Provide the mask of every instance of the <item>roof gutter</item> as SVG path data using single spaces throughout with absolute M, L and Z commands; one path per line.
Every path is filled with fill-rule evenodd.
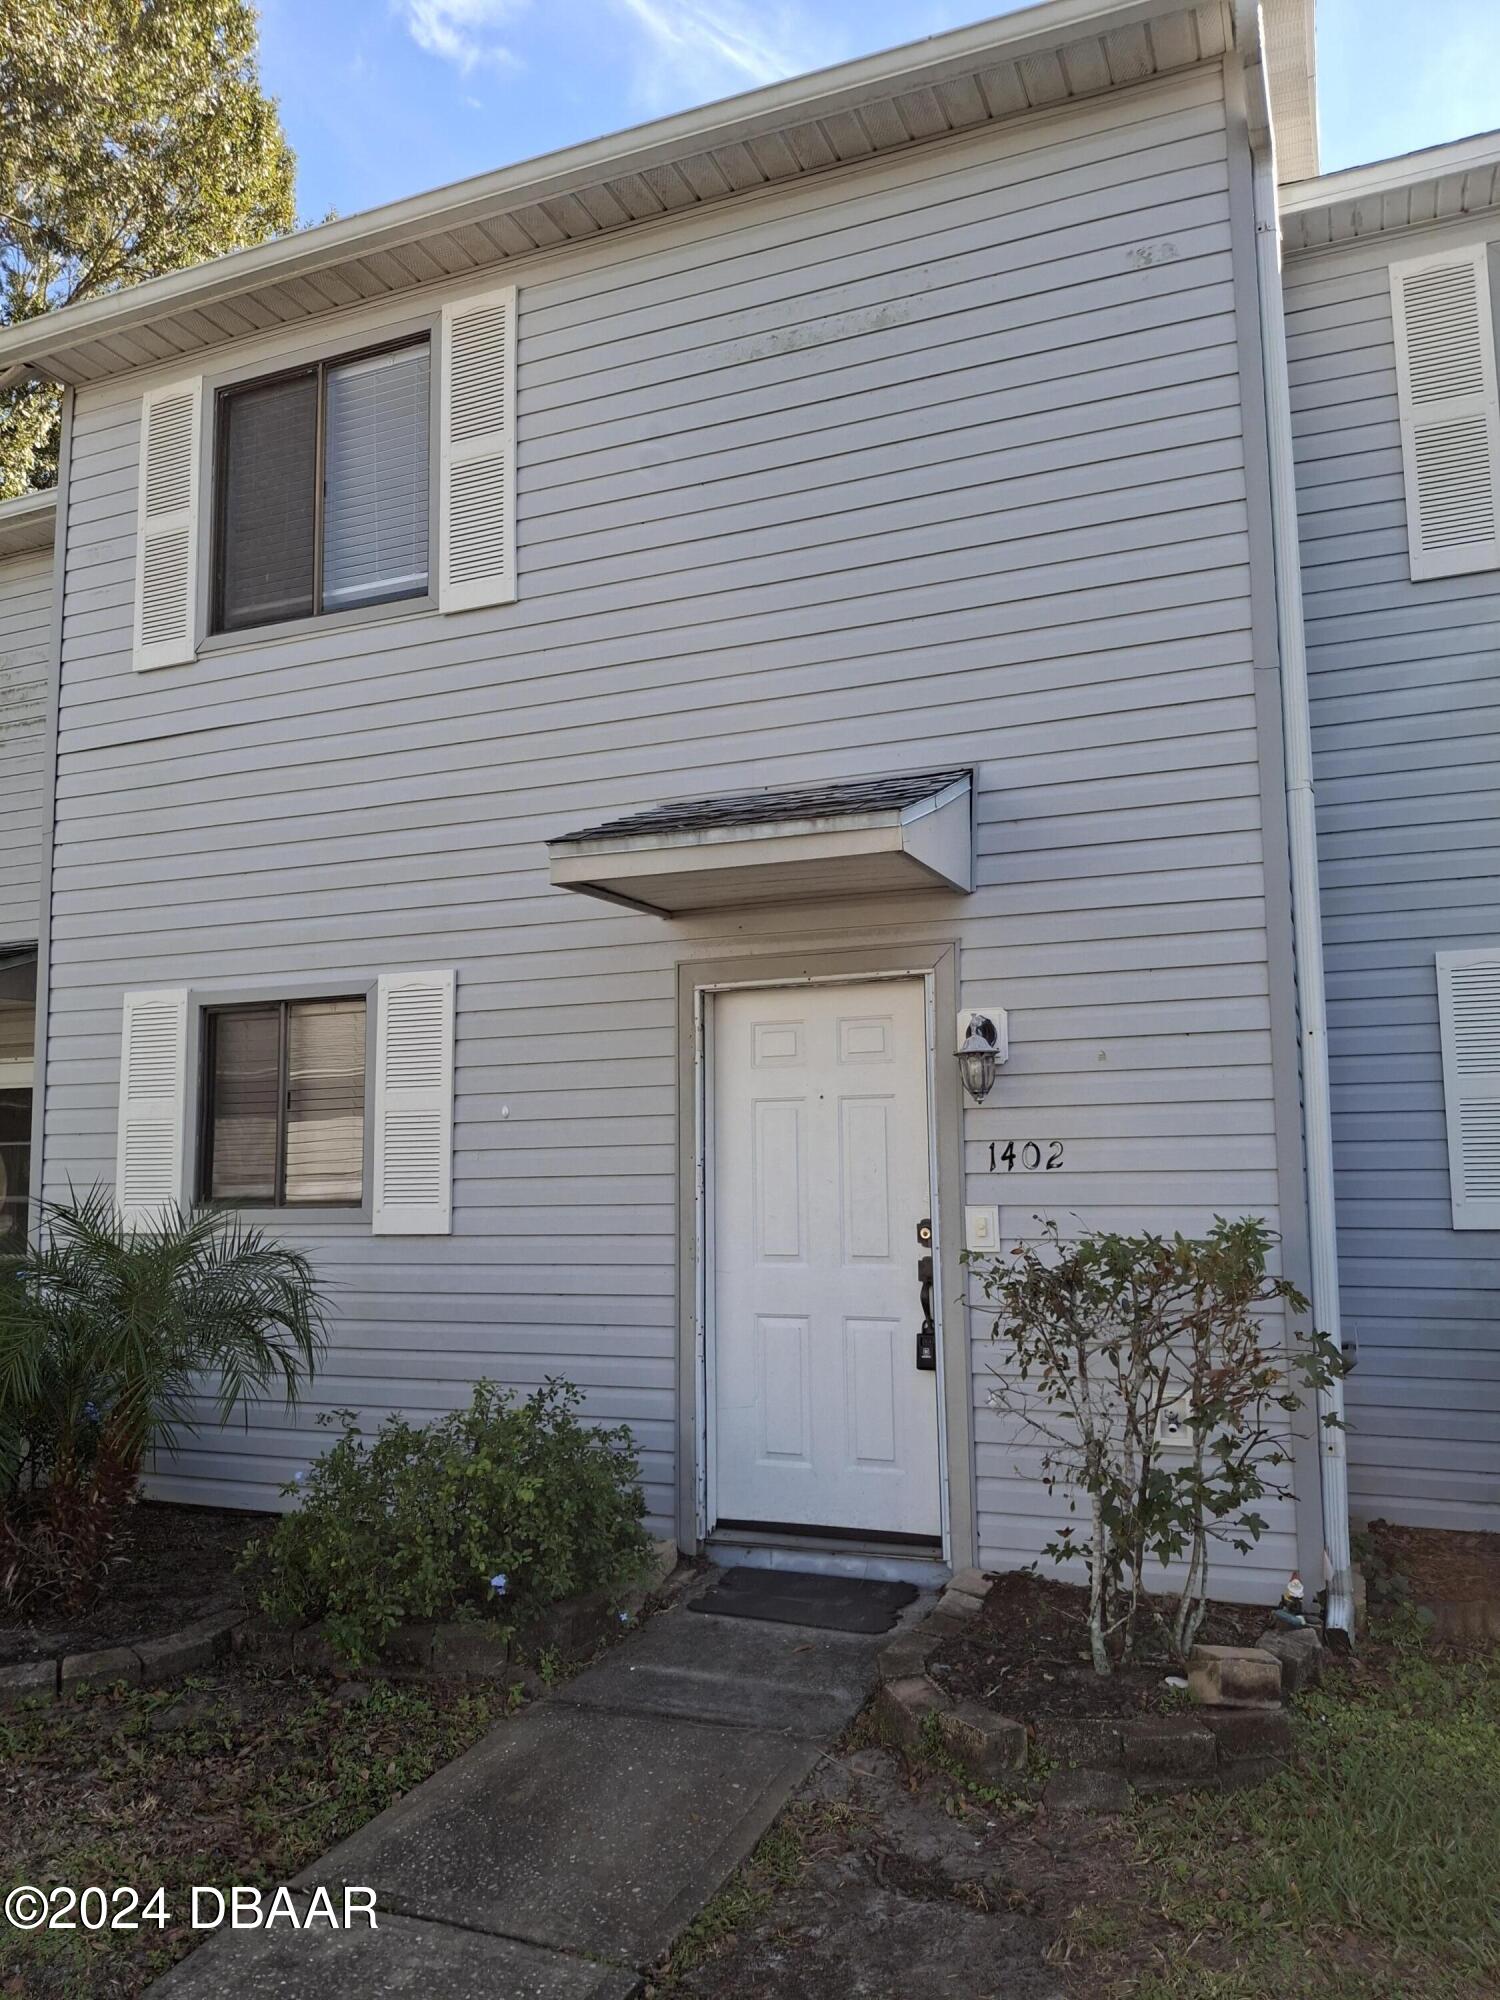
M 1297 967 L 1313 1317 L 1317 1329 L 1342 1349 L 1326 1011 L 1309 692 L 1302 596 L 1292 422 L 1284 316 L 1274 139 L 1268 114 L 1251 120 L 1257 272 L 1267 424 L 1294 934 Z M 1317 1397 L 1327 1627 L 1352 1637 L 1354 1618 L 1342 1380 L 1335 1378 Z M 1235 0 L 1244 49 L 1259 47 L 1254 0 Z

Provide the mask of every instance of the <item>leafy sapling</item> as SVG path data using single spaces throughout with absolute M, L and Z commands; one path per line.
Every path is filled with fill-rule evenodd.
M 1043 1485 L 1074 1513 L 1087 1508 L 1087 1532 L 1065 1523 L 1044 1552 L 1055 1561 L 1083 1560 L 1088 1577 L 1090 1653 L 1100 1675 L 1137 1656 L 1149 1573 L 1165 1564 L 1184 1574 L 1167 1631 L 1179 1658 L 1190 1652 L 1206 1613 L 1210 1557 L 1217 1542 L 1247 1553 L 1268 1527 L 1260 1505 L 1285 1494 L 1291 1421 L 1309 1393 L 1327 1385 L 1343 1367 L 1335 1345 L 1303 1325 L 1308 1303 L 1290 1282 L 1267 1269 L 1275 1238 L 1261 1218 L 1218 1219 L 1203 1239 L 1093 1232 L 1065 1242 L 1056 1223 L 1039 1217 L 1040 1234 L 1004 1256 L 967 1255 L 994 1318 L 990 1333 L 1007 1354 L 989 1393 L 990 1405 L 1013 1420 L 1015 1441 L 1039 1451 Z

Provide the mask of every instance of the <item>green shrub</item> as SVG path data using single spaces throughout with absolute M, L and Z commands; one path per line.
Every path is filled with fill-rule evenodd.
M 481 1380 L 468 1407 L 422 1428 L 393 1415 L 367 1444 L 351 1411 L 319 1418 L 342 1431 L 332 1449 L 283 1490 L 301 1503 L 279 1522 L 263 1552 L 262 1609 L 280 1624 L 320 1618 L 335 1649 L 354 1664 L 371 1660 L 403 1620 L 489 1616 L 511 1632 L 553 1600 L 625 1583 L 643 1568 L 648 1554 L 637 1460 L 628 1428 L 590 1428 L 573 1414 L 580 1393 L 566 1382 L 551 1381 L 524 1401 Z

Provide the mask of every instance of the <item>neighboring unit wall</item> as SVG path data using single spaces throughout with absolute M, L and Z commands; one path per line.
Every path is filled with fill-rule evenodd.
M 1280 1217 L 1246 473 L 1222 76 L 1213 69 L 519 267 L 520 600 L 512 607 L 214 644 L 193 666 L 134 676 L 129 666 L 141 380 L 80 394 L 75 417 L 51 975 L 47 1188 L 114 1175 L 122 993 L 136 987 L 321 980 L 330 991 L 401 965 L 459 970 L 454 1235 L 371 1239 L 367 1225 L 276 1217 L 277 1230 L 310 1245 L 338 1297 L 339 1341 L 314 1403 L 426 1414 L 453 1406 L 482 1372 L 525 1387 L 562 1372 L 583 1385 L 590 1413 L 635 1427 L 657 1527 L 671 1526 L 675 1468 L 676 962 L 823 949 L 959 941 L 964 999 L 1009 1006 L 1013 1056 L 991 1101 L 967 1117 L 968 1200 L 1002 1202 L 1002 1233 L 1027 1232 L 1042 1207 L 1073 1225 L 1201 1229 L 1217 1214 Z M 764 784 L 976 765 L 977 891 L 658 920 L 549 889 L 544 839 L 634 807 Z M 992 1349 L 976 1315 L 973 1359 L 980 1542 L 987 1563 L 1031 1560 L 1060 1514 L 986 1406 Z M 163 1470 L 161 1493 L 262 1507 L 323 1439 L 258 1413 L 247 1430 L 203 1438 Z M 1272 1597 L 1297 1558 L 1288 1506 L 1238 1577 Z M 991 1146 L 1034 1138 L 1064 1144 L 1062 1172 L 994 1172 Z M 348 317 L 350 343 L 379 333 L 369 312 Z
M 1290 258 L 1285 275 L 1318 801 L 1345 1340 L 1358 1341 L 1358 1364 L 1347 1385 L 1351 1511 L 1424 1525 L 1500 1529 L 1500 1234 L 1452 1229 L 1435 959 L 1439 951 L 1500 944 L 1500 572 L 1410 581 L 1389 264 L 1500 236 L 1500 214 L 1437 230 L 1407 231 Z
M 52 641 L 52 553 L 50 548 L 0 557 L 0 947 L 37 940 L 46 803 L 43 776 L 46 701 Z

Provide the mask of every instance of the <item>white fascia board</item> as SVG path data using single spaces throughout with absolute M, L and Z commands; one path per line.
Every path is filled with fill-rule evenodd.
M 1500 166 L 1500 132 L 1490 132 L 1455 142 L 1286 184 L 1280 189 L 1278 206 L 1283 215 L 1300 215 L 1347 201 L 1374 198 L 1448 178 L 1454 174 Z
M 275 240 L 0 330 L 0 370 L 21 364 L 45 376 L 46 356 L 180 312 L 252 292 L 258 284 L 302 277 L 408 243 L 424 233 L 452 232 L 475 220 L 588 187 L 601 177 L 641 173 L 714 144 L 731 144 L 774 131 L 790 120 L 826 117 L 895 91 L 919 90 L 989 63 L 1037 55 L 1096 29 L 1112 31 L 1183 10 L 1183 0 L 1046 0 L 1044 4 L 702 106 Z

